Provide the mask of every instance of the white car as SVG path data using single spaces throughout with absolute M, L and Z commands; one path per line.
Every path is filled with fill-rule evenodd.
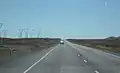
M 64 41 L 62 40 L 61 39 L 60 44 L 64 44 Z

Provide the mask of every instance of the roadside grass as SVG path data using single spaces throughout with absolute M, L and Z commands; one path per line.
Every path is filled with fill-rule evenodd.
M 101 50 L 106 51 L 117 53 L 120 53 L 120 45 L 117 39 L 117 41 L 113 40 L 115 41 L 108 41 L 104 40 L 100 41 L 102 40 L 96 40 L 94 43 L 94 40 L 88 41 L 90 40 L 67 40 L 73 43 L 85 46 L 90 47 Z
M 60 39 L 58 38 L 19 38 L 15 39 L 14 37 L 14 39 L 8 38 L 4 38 L 4 42 L 5 43 L 0 43 L 1 44 L 0 47 L 0 57 L 3 56 L 7 56 L 12 54 L 13 56 L 13 54 L 16 55 L 26 53 L 38 52 L 42 50 L 42 49 L 46 49 L 55 45 L 58 44 Z M 0 38 L 0 41 L 3 40 L 3 38 Z M 14 48 L 15 50 L 14 52 L 13 50 Z M 12 50 L 8 49 L 11 48 Z
M 82 45 L 90 47 L 97 49 L 101 49 L 100 50 L 113 52 L 118 53 L 120 53 L 120 47 L 118 47 L 110 46 L 110 48 L 107 44 L 106 46 L 104 45 L 94 45 L 88 44 L 90 45 L 84 44 Z M 106 47 L 107 45 L 108 47 Z
M 4 38 L 4 42 L 5 43 L 2 43 L 0 42 L 0 65 L 4 64 L 2 63 L 6 63 L 6 61 L 12 60 L 14 58 L 18 58 L 31 54 L 38 52 L 39 52 L 44 49 L 47 49 L 58 44 L 60 40 L 61 39 L 55 38 L 57 39 L 53 38 L 54 39 L 48 38 L 15 38 L 17 39 L 13 38 L 14 39 L 8 38 Z M 0 38 L 0 41 L 3 40 L 3 38 Z

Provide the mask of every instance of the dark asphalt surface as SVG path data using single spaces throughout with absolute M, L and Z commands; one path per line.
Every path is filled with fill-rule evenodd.
M 73 44 L 69 42 L 65 41 L 65 44 L 60 44 L 55 47 L 54 48 L 49 54 L 42 59 L 40 60 L 46 53 L 51 50 L 46 50 L 39 52 L 41 53 L 32 54 L 28 56 L 26 56 L 12 60 L 8 62 L 4 65 L 0 67 L 0 73 L 23 73 L 30 67 L 34 64 L 36 64 L 25 73 L 120 73 L 120 58 L 109 55 L 104 52 L 86 47 L 78 45 Z M 39 59 L 40 61 L 38 63 L 36 63 Z

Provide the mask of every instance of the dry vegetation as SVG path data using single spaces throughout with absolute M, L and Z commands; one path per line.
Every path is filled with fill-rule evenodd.
M 120 53 L 120 37 L 108 37 L 110 38 L 102 39 L 68 39 L 68 41 L 78 44 L 85 45 L 83 46 L 93 47 L 94 48 L 103 50 L 117 53 Z
M 5 62 L 16 58 L 20 58 L 20 57 L 35 53 L 40 51 L 44 49 L 48 49 L 50 47 L 54 46 L 58 44 L 60 40 L 59 38 L 13 38 L 15 39 L 11 38 L 13 39 L 9 38 L 0 38 L 0 65 L 4 64 Z
M 28 53 L 35 52 L 39 51 L 43 49 L 46 49 L 55 45 L 58 44 L 58 43 L 60 39 L 58 38 L 15 38 L 17 39 L 13 38 L 15 39 L 7 38 L 0 38 L 0 55 L 4 55 L 9 54 L 10 55 L 12 51 L 12 54 L 22 54 L 20 53 L 24 54 Z

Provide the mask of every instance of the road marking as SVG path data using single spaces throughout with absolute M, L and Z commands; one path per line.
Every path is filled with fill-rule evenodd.
M 86 63 L 89 61 L 85 60 L 83 61 Z
M 78 56 L 81 56 L 79 53 Z
M 110 55 L 112 56 L 120 59 L 120 57 L 116 55 L 105 52 L 104 51 L 105 54 Z M 102 51 L 101 50 L 101 52 L 102 52 Z
M 96 70 L 93 72 L 98 73 L 100 72 Z
M 24 71 L 23 73 L 26 73 L 31 69 L 42 60 L 55 49 L 57 47 L 54 48 L 47 53 L 41 58 L 36 62 Z

